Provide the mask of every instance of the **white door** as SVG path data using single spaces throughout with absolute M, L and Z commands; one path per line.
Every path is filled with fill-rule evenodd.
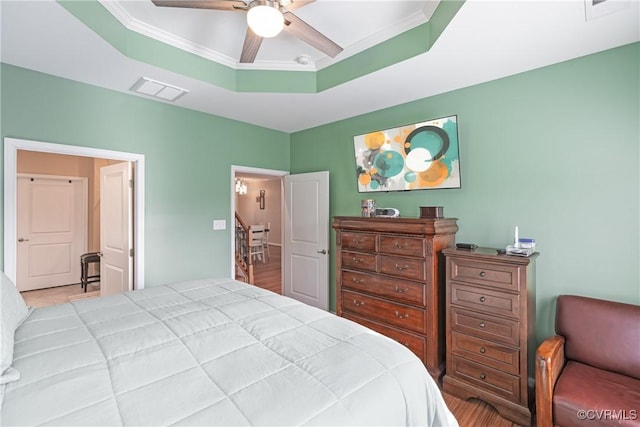
M 284 295 L 325 310 L 329 308 L 329 206 L 329 171 L 284 176 L 284 250 L 283 261 Z
M 124 292 L 133 289 L 133 249 L 132 210 L 133 192 L 131 163 L 124 162 L 100 168 L 100 251 L 101 255 L 100 270 L 100 288 L 102 296 Z
M 77 283 L 80 281 L 80 255 L 86 251 L 87 227 L 87 190 L 86 179 L 47 176 L 41 175 L 18 175 L 17 182 L 17 268 L 16 286 L 21 291 L 32 290 Z

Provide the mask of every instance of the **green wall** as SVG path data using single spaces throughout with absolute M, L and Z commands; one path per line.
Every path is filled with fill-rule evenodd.
M 554 298 L 560 294 L 579 294 L 640 304 L 639 250 L 640 138 L 639 124 L 640 110 L 640 43 L 631 45 L 383 110 L 293 134 L 291 138 L 291 172 L 330 170 L 331 215 L 359 215 L 361 198 L 376 198 L 378 207 L 398 207 L 403 217 L 419 216 L 419 206 L 443 206 L 446 216 L 459 218 L 458 242 L 471 242 L 482 246 L 503 247 L 511 242 L 515 225 L 519 226 L 520 236 L 536 238 L 541 254 L 537 262 L 537 334 L 539 339 L 553 332 Z M 453 114 L 458 116 L 462 189 L 377 193 L 357 193 L 352 136 Z M 332 285 L 336 274 L 334 265 L 331 272 Z M 333 263 L 335 259 L 335 241 L 332 242 Z M 335 308 L 335 288 L 330 300 Z
M 573 293 L 640 304 L 640 199 L 640 69 L 640 44 L 635 44 L 296 133 L 287 134 L 1 64 L 1 136 L 145 154 L 146 163 L 145 270 L 148 285 L 211 275 L 230 275 L 230 231 L 211 231 L 211 219 L 226 219 L 230 225 L 230 164 L 299 172 L 330 170 L 331 215 L 359 215 L 360 198 L 375 197 L 380 207 L 399 207 L 403 216 L 418 216 L 419 206 L 442 205 L 447 216 L 460 218 L 457 241 L 501 248 L 512 240 L 513 227 L 518 224 L 521 236 L 537 238 L 541 254 L 537 261 L 538 338 L 552 333 L 555 295 Z M 356 187 L 352 136 L 452 114 L 458 114 L 462 189 L 359 194 Z M 335 244 L 332 240 L 331 283 L 335 283 Z M 335 293 L 332 286 L 331 304 L 335 308 Z
M 146 170 L 145 231 L 145 272 L 147 286 L 178 280 L 212 275 L 230 277 L 231 253 L 230 181 L 231 165 L 241 165 L 280 170 L 289 170 L 290 143 L 288 134 L 148 100 L 2 64 L 1 75 L 1 136 L 15 138 L 144 154 Z M 227 231 L 212 231 L 213 218 L 227 220 Z M 0 247 L 0 259 L 5 258 Z

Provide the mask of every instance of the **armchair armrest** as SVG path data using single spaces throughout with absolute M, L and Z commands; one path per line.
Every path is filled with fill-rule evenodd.
M 535 362 L 535 377 L 536 413 L 537 427 L 553 427 L 553 416 L 552 405 L 554 388 L 558 378 L 566 362 L 565 358 L 564 349 L 565 338 L 559 335 L 555 335 L 546 339 L 541 343 L 536 352 Z

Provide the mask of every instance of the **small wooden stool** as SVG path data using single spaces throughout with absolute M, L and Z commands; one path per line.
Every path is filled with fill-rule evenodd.
M 99 268 L 100 261 L 100 257 L 97 252 L 84 253 L 86 254 L 81 255 L 81 285 L 84 291 L 87 292 L 87 288 L 89 283 L 100 282 L 100 266 Z M 97 267 L 98 273 L 93 275 L 89 275 L 89 264 L 96 263 L 99 265 Z

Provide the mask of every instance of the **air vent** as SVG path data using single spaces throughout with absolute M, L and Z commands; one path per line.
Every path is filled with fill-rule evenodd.
M 144 77 L 142 77 L 132 86 L 130 90 L 135 92 L 154 97 L 173 102 L 188 92 L 187 90 L 151 79 Z

